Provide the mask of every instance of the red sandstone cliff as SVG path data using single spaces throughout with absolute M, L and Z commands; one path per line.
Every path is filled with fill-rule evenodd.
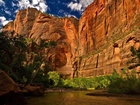
M 16 36 L 16 34 L 22 35 L 26 37 L 29 37 L 33 39 L 38 43 L 40 42 L 40 39 L 44 39 L 47 41 L 52 40 L 56 42 L 57 44 L 57 46 L 51 49 L 46 49 L 45 53 L 44 54 L 46 55 L 46 59 L 48 59 L 53 69 L 58 71 L 62 74 L 70 75 L 72 70 L 72 63 L 77 55 L 76 52 L 77 52 L 77 48 L 78 30 L 78 20 L 72 17 L 70 18 L 60 18 L 48 15 L 40 12 L 36 9 L 32 8 L 27 8 L 29 9 L 22 10 L 18 12 L 14 21 L 7 24 L 3 29 L 3 31 L 10 35 L 10 33 L 14 31 Z
M 111 42 L 113 42 L 119 36 L 120 36 L 129 31 L 140 24 L 140 1 L 138 0 L 95 0 L 92 4 L 88 6 L 80 19 L 79 26 L 79 31 L 80 41 L 81 43 L 79 47 L 80 47 L 81 56 L 82 55 L 84 55 L 88 53 L 92 53 L 93 51 L 103 47 L 106 43 Z
M 139 46 L 140 34 L 140 28 L 139 30 L 140 22 L 140 0 L 94 0 L 94 2 L 86 8 L 78 24 L 78 20 L 72 17 L 70 18 L 60 18 L 41 13 L 35 9 L 31 8 L 24 10 L 19 11 L 16 16 L 15 20 L 6 25 L 2 30 L 10 34 L 10 31 L 14 31 L 19 34 L 32 38 L 39 44 L 40 39 L 53 40 L 57 42 L 57 46 L 52 49 L 47 49 L 45 53 L 48 56 L 45 58 L 50 60 L 52 67 L 53 67 L 62 74 L 69 75 L 73 76 L 73 66 L 77 68 L 79 76 L 88 76 L 108 74 L 112 73 L 113 69 L 117 69 L 119 72 L 123 67 L 127 66 L 128 58 L 131 58 L 131 54 L 130 49 L 132 45 L 136 48 L 140 47 Z M 80 57 L 80 61 L 76 60 Z M 131 37 L 135 37 L 132 40 Z
M 79 47 L 79 55 L 84 57 L 81 61 L 79 74 L 84 76 L 88 76 L 99 75 L 109 74 L 113 72 L 113 69 L 116 69 L 118 72 L 126 66 L 130 66 L 126 63 L 131 59 L 131 54 L 130 50 L 131 46 L 139 47 L 140 33 L 139 27 L 140 25 L 140 0 L 95 0 L 92 4 L 88 6 L 80 19 L 79 26 L 79 38 L 80 42 Z M 132 40 L 131 37 L 135 37 Z M 128 39 L 130 38 L 131 40 Z

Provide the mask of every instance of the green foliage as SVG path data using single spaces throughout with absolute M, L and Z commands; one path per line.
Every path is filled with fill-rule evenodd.
M 110 83 L 110 81 L 108 77 L 109 76 L 102 76 L 98 77 L 94 77 L 96 78 L 96 81 L 98 84 L 97 88 L 107 88 L 107 87 Z
M 53 47 L 57 45 L 58 44 L 54 41 L 50 41 L 49 43 L 50 44 L 48 45 Z
M 132 56 L 135 57 L 131 60 L 135 61 L 133 60 L 138 59 L 138 62 L 136 63 L 140 63 L 140 47 L 137 51 L 134 47 L 131 47 L 130 51 L 132 52 Z
M 82 77 L 70 79 L 66 79 L 63 81 L 64 85 L 63 83 L 64 87 L 78 88 L 83 89 L 87 89 L 91 88 L 95 89 L 102 88 L 106 88 L 110 82 L 107 76 L 100 76 L 98 77 L 88 78 Z
M 23 78 L 23 83 L 27 83 L 27 79 L 24 75 Z
M 49 80 L 47 74 L 46 76 L 44 72 L 40 70 L 37 74 L 35 80 L 34 78 L 33 83 L 37 83 L 38 85 L 38 83 L 43 85 L 45 87 L 49 87 Z
M 140 78 L 136 76 L 136 72 L 133 70 L 131 71 L 127 69 L 124 69 L 121 74 L 119 74 L 114 70 L 113 74 L 109 76 L 101 76 L 89 78 L 82 77 L 70 79 L 61 79 L 59 73 L 55 72 L 56 71 L 49 72 L 48 71 L 49 68 L 48 63 L 49 62 L 44 59 L 44 49 L 49 47 L 51 48 L 55 46 L 56 46 L 56 42 L 53 41 L 45 42 L 45 40 L 41 40 L 39 45 L 35 43 L 32 39 L 28 38 L 25 38 L 21 36 L 13 37 L 6 37 L 4 33 L 0 33 L 0 69 L 4 70 L 7 74 L 12 77 L 14 81 L 21 83 L 32 83 L 32 82 L 36 83 L 40 83 L 47 87 L 50 85 L 53 87 L 59 86 L 60 87 L 76 88 L 85 89 L 94 88 L 92 89 L 107 88 L 109 92 L 115 93 L 119 93 L 134 94 L 140 93 Z M 131 49 L 132 55 L 134 59 L 138 59 L 138 64 L 140 64 L 140 49 L 137 50 L 132 47 Z M 45 64 L 44 71 L 40 68 L 43 63 Z M 45 71 L 46 73 L 48 72 L 48 75 L 45 75 Z
M 112 93 L 118 93 L 133 94 L 140 94 L 140 77 L 139 79 L 136 75 L 136 72 L 133 70 L 131 71 L 127 69 L 124 69 L 122 73 L 120 74 L 122 75 L 120 75 L 116 73 L 112 75 L 110 81 L 110 85 L 108 87 L 108 91 Z
M 47 79 L 42 72 L 40 67 L 44 62 L 44 72 L 49 69 L 48 62 L 45 58 L 44 56 L 44 52 L 45 48 L 50 48 L 56 46 L 56 42 L 52 41 L 46 42 L 45 40 L 41 40 L 39 45 L 35 43 L 32 39 L 23 37 L 24 36 L 18 35 L 15 37 L 14 37 L 11 35 L 11 37 L 6 36 L 5 33 L 0 33 L 0 69 L 4 70 L 5 72 L 15 80 L 15 82 L 22 83 L 30 83 L 30 81 L 37 82 L 46 83 Z M 33 77 L 32 75 L 35 73 L 33 72 L 36 71 L 36 73 Z M 14 34 L 14 32 L 10 33 L 13 34 Z
M 70 79 L 64 79 L 60 78 L 59 74 L 58 73 L 53 71 L 54 72 L 49 72 L 48 75 L 49 75 L 49 79 L 53 81 L 54 85 L 53 83 L 54 88 L 56 86 L 68 88 L 81 89 L 107 89 L 109 93 L 110 92 L 113 93 L 117 93 L 134 94 L 140 94 L 140 78 L 136 76 L 136 72 L 132 70 L 131 73 L 127 68 L 123 68 L 125 69 L 119 74 L 118 74 L 115 69 L 113 73 L 112 74 L 112 75 L 105 76 L 101 76 L 89 78 L 82 77 Z
M 54 87 L 58 85 L 60 80 L 60 74 L 59 76 L 58 72 L 54 71 L 50 71 L 49 73 L 48 71 L 48 76 L 49 80 L 53 82 L 55 84 L 52 84 Z
M 110 85 L 108 87 L 108 91 L 114 93 L 118 93 L 133 94 L 140 94 L 140 77 L 138 76 L 137 75 L 136 71 L 134 70 L 129 70 L 128 68 L 124 68 L 121 73 L 120 76 L 117 72 L 113 72 L 115 73 L 111 76 L 110 83 Z M 133 57 L 130 63 L 136 63 L 136 61 L 138 61 L 136 65 L 134 67 L 139 65 L 140 63 L 140 49 L 137 50 L 133 47 L 131 47 L 130 52 L 131 50 L 132 54 Z
M 22 67 L 23 60 L 24 62 L 26 58 L 25 55 L 25 51 L 26 49 L 23 41 L 24 41 L 23 37 L 19 36 L 21 37 L 9 37 L 5 36 L 5 34 L 4 33 L 0 33 L 0 43 L 2 46 L 0 48 L 0 63 L 1 67 L 0 68 L 6 72 L 10 75 L 11 74 L 18 75 L 18 73 L 20 74 L 18 70 L 20 70 Z
M 112 75 L 110 77 L 110 83 L 108 87 L 107 87 L 109 92 L 114 93 L 122 93 L 122 90 L 123 86 L 121 86 L 125 83 L 124 82 L 122 78 L 121 79 L 119 75 L 115 70 Z

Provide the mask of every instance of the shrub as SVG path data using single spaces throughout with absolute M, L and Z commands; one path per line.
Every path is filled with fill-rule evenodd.
M 110 79 L 110 85 L 108 87 L 108 91 L 112 93 L 118 93 L 133 94 L 139 94 L 140 92 L 140 78 L 138 78 L 137 79 L 136 74 L 134 70 L 131 71 L 127 69 L 124 69 L 122 73 L 120 74 L 122 75 L 120 75 L 116 73 L 113 74 Z
M 66 87 L 74 88 L 87 89 L 91 88 L 94 89 L 102 88 L 106 88 L 110 82 L 108 78 L 107 79 L 107 75 L 106 77 L 104 76 L 100 76 L 98 77 L 88 78 L 84 77 L 74 78 L 70 80 L 71 79 L 65 79 L 63 82 L 63 86 Z
M 50 71 L 49 73 L 48 71 L 48 79 L 51 81 L 49 82 L 53 82 L 52 85 L 53 86 L 55 87 L 56 85 L 57 87 L 60 80 L 60 76 L 58 72 L 54 71 Z M 50 83 L 50 84 L 51 84 L 52 83 Z

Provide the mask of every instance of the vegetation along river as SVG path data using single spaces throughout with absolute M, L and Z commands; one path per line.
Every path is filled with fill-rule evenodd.
M 96 96 L 86 95 L 92 91 L 75 91 L 73 92 L 51 92 L 47 93 L 42 97 L 33 97 L 27 98 L 28 105 L 140 105 L 140 97 L 135 97 L 127 96 L 123 97 L 123 96 L 118 97 L 108 96 Z

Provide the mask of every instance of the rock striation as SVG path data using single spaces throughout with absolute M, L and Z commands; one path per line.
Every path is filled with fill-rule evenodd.
M 29 9 L 22 10 L 18 12 L 14 21 L 9 23 L 3 28 L 3 32 L 6 32 L 10 37 L 11 33 L 16 33 L 13 35 L 17 35 L 17 34 L 34 39 L 37 42 L 35 43 L 40 43 L 40 40 L 43 39 L 47 41 L 51 41 L 52 40 L 56 42 L 57 44 L 57 46 L 53 48 L 49 49 L 46 49 L 44 54 L 49 61 L 51 66 L 53 70 L 57 70 L 58 71 L 63 75 L 69 75 L 69 77 L 71 73 L 72 63 L 77 55 L 77 51 L 78 29 L 78 20 L 72 17 L 68 18 L 61 18 L 49 15 L 41 12 L 34 8 L 27 8 Z
M 3 31 L 10 35 L 10 33 L 14 31 L 17 34 L 24 35 L 22 36 L 33 38 L 38 44 L 40 41 L 40 39 L 45 39 L 46 41 L 53 40 L 57 43 L 56 47 L 50 49 L 46 49 L 45 55 L 47 60 L 48 59 L 53 69 L 58 71 L 60 74 L 73 77 L 77 75 L 80 76 L 88 76 L 103 75 L 112 73 L 115 68 L 118 72 L 126 66 L 131 66 L 127 63 L 131 58 L 131 54 L 130 49 L 133 45 L 137 50 L 139 48 L 140 20 L 140 0 L 94 0 L 94 2 L 87 7 L 84 12 L 80 20 L 78 20 L 72 17 L 68 18 L 61 18 L 44 14 L 33 8 L 29 8 L 18 12 L 14 21 L 7 24 L 3 29 Z
M 128 32 L 138 26 L 139 26 L 140 22 L 140 8 L 139 10 L 140 1 L 136 0 L 113 0 L 95 0 L 92 4 L 88 6 L 80 19 L 79 25 L 79 29 L 80 43 L 79 47 L 81 55 L 85 55 L 88 53 L 92 53 L 92 52 L 102 48 L 106 43 L 110 42 L 114 42 L 120 37 L 124 34 Z
M 131 46 L 135 46 L 139 47 L 139 42 L 140 38 L 139 37 L 140 17 L 140 1 L 138 0 L 95 0 L 92 4 L 88 6 L 80 19 L 79 24 L 79 38 L 80 42 L 79 47 L 79 55 L 83 57 L 81 61 L 80 68 L 80 73 L 78 73 L 82 76 L 89 76 L 100 75 L 109 74 L 113 72 L 113 69 L 116 69 L 118 72 L 126 66 L 128 66 L 127 62 L 131 59 L 131 54 L 130 50 Z M 129 38 L 132 40 L 127 41 Z M 133 39 L 132 39 L 129 37 L 133 37 Z

